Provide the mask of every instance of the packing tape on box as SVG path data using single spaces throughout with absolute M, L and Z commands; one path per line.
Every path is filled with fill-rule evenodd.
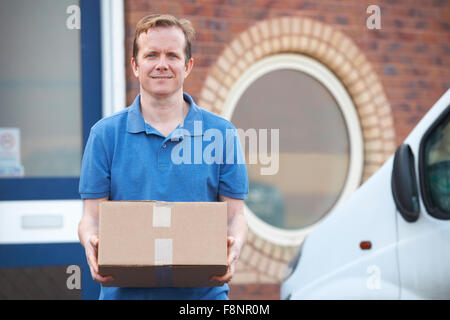
M 171 287 L 173 284 L 173 274 L 171 266 L 169 266 L 173 261 L 173 242 L 171 238 L 167 239 L 155 239 L 154 243 L 155 253 L 155 266 L 156 264 L 155 273 L 155 278 L 158 286 L 162 287 L 164 286 Z
M 155 272 L 155 278 L 158 286 L 163 287 L 163 286 L 170 287 L 173 285 L 173 273 L 171 265 L 173 261 L 173 240 L 169 238 L 164 239 L 158 238 L 154 240 L 154 246 L 155 254 L 154 259 L 156 267 Z M 171 228 L 171 215 L 173 204 L 165 202 L 155 202 L 153 206 L 153 227 L 164 227 Z
M 171 213 L 173 205 L 173 204 L 168 203 L 164 202 L 156 202 L 153 206 L 153 227 L 166 227 L 170 228 L 171 224 Z
M 157 266 L 155 270 L 155 279 L 158 287 L 172 287 L 173 285 L 173 275 L 172 266 Z
M 168 265 L 172 264 L 173 258 L 173 242 L 171 238 L 167 239 L 160 239 L 156 238 L 154 242 L 155 254 L 154 258 L 155 262 L 155 265 Z

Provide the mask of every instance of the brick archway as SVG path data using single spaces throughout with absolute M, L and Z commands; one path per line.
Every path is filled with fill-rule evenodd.
M 345 87 L 355 106 L 363 135 L 364 151 L 364 158 L 362 182 L 366 181 L 395 151 L 395 135 L 392 112 L 381 83 L 371 64 L 350 38 L 328 25 L 308 18 L 296 17 L 283 17 L 259 22 L 236 37 L 224 50 L 210 70 L 200 95 L 199 105 L 219 114 L 223 113 L 227 96 L 241 75 L 254 63 L 267 56 L 282 53 L 299 53 L 310 57 L 320 62 L 336 75 Z M 249 229 L 249 241 L 242 254 L 233 283 L 277 283 L 281 281 L 283 271 L 295 248 L 275 245 L 259 237 Z

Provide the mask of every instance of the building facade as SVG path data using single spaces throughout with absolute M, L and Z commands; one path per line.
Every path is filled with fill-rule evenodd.
M 188 0 L 19 0 L 1 2 L 2 39 L 0 89 L 0 298 L 93 299 L 98 297 L 98 284 L 91 280 L 84 252 L 78 240 L 77 227 L 84 208 L 78 192 L 81 157 L 92 125 L 98 120 L 130 105 L 139 90 L 130 62 L 136 23 L 144 16 L 153 13 L 167 13 L 189 19 L 197 31 L 193 46 L 194 68 L 185 83 L 185 89 L 200 106 L 230 120 L 239 129 L 246 158 L 250 185 L 245 211 L 249 224 L 249 235 L 231 284 L 230 299 L 278 299 L 280 285 L 286 265 L 305 238 L 333 209 L 344 201 L 387 160 L 434 103 L 450 86 L 450 0 L 385 0 L 376 2 L 349 0 L 285 0 Z
M 249 164 L 250 193 L 246 204 L 250 227 L 248 243 L 244 248 L 231 287 L 231 298 L 240 299 L 278 298 L 284 268 L 299 244 L 322 218 L 375 172 L 395 150 L 430 107 L 450 86 L 450 6 L 448 1 L 380 1 L 376 4 L 368 1 L 274 1 L 264 0 L 242 1 L 201 0 L 187 1 L 151 1 L 129 0 L 124 2 L 126 45 L 126 86 L 127 104 L 131 103 L 139 89 L 129 64 L 135 25 L 140 18 L 150 13 L 166 13 L 189 19 L 196 29 L 196 39 L 193 46 L 194 68 L 185 85 L 185 91 L 190 93 L 201 107 L 230 119 L 238 129 L 279 129 L 279 170 L 274 175 L 261 175 L 261 162 Z

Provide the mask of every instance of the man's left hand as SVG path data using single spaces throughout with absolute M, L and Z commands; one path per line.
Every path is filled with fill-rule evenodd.
M 218 275 L 212 276 L 209 280 L 218 284 L 218 285 L 222 285 L 229 282 L 232 278 L 234 274 L 236 262 L 237 262 L 240 254 L 241 247 L 233 236 L 227 236 L 228 258 L 227 257 L 228 268 L 226 274 L 220 276 Z

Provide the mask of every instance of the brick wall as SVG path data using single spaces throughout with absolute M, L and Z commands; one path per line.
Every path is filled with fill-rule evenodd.
M 164 1 L 160 0 L 125 0 L 126 38 L 127 61 L 129 61 L 136 22 L 144 15 L 159 12 L 172 14 L 190 19 L 197 31 L 197 39 L 194 44 L 195 69 L 186 82 L 185 90 L 198 98 L 209 69 L 226 45 L 237 35 L 253 25 L 258 21 L 274 17 L 293 16 L 309 17 L 331 25 L 351 37 L 368 58 L 376 70 L 393 110 L 397 143 L 399 144 L 431 106 L 450 86 L 450 0 L 438 0 L 345 1 L 327 0 L 323 1 L 217 0 Z M 371 4 L 378 4 L 381 9 L 381 30 L 370 30 L 366 28 L 366 8 Z M 137 93 L 138 86 L 127 63 L 127 101 L 131 104 L 133 96 Z
M 194 69 L 185 84 L 185 91 L 191 94 L 198 101 L 206 78 L 212 67 L 227 45 L 242 32 L 263 20 L 285 16 L 310 18 L 330 25 L 352 39 L 370 62 L 382 84 L 393 113 L 396 144 L 400 144 L 415 125 L 432 105 L 450 86 L 450 0 L 408 0 L 370 1 L 352 0 L 344 1 L 330 0 L 316 1 L 232 0 L 174 0 L 170 1 L 156 0 L 125 0 L 126 46 L 126 58 L 130 60 L 133 37 L 136 23 L 142 16 L 152 13 L 168 13 L 191 20 L 197 32 L 197 38 L 193 45 Z M 279 299 L 279 289 L 277 285 L 266 285 L 232 285 L 230 297 L 234 299 Z M 367 7 L 372 4 L 380 5 L 381 11 L 381 30 L 370 30 L 366 27 Z M 127 102 L 131 103 L 138 90 L 138 84 L 133 76 L 129 63 L 127 63 Z

